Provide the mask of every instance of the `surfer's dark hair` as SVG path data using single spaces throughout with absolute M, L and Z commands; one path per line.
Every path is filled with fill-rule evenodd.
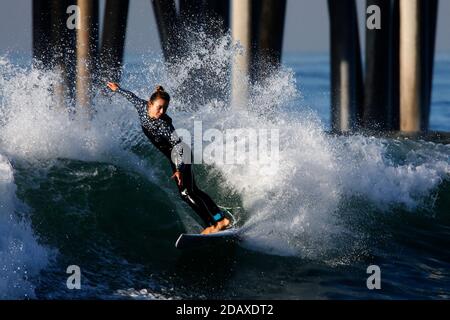
M 170 102 L 170 96 L 164 89 L 161 85 L 158 85 L 155 90 L 152 94 L 150 98 L 150 102 L 152 103 L 157 99 L 162 99 L 168 102 Z

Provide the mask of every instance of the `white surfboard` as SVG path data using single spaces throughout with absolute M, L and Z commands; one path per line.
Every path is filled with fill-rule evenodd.
M 210 234 L 202 235 L 204 234 L 181 234 L 175 244 L 175 247 L 179 249 L 187 249 L 194 248 L 211 245 L 219 245 L 225 243 L 230 243 L 239 241 L 239 228 L 232 228 L 225 230 Z

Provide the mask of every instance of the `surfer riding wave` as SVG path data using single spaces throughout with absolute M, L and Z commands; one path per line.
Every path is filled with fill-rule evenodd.
M 170 95 L 166 92 L 162 86 L 157 86 L 155 90 L 148 101 L 141 99 L 131 92 L 123 89 L 116 83 L 108 81 L 107 85 L 111 90 L 122 95 L 130 102 L 134 105 L 137 110 L 143 132 L 156 148 L 162 152 L 169 160 L 173 174 L 171 178 L 176 179 L 178 189 L 180 196 L 200 217 L 206 225 L 205 229 L 200 233 L 205 234 L 214 233 L 225 229 L 230 226 L 231 222 L 208 195 L 197 187 L 193 173 L 192 164 L 183 162 L 183 155 L 190 152 L 190 148 L 181 142 L 183 141 L 176 135 L 172 120 L 166 113 L 168 107 L 170 102 Z

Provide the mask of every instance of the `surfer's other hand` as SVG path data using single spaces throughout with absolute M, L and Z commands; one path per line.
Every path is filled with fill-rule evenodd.
M 116 91 L 119 87 L 117 83 L 112 82 L 108 82 L 107 85 L 112 91 Z
M 177 184 L 180 186 L 182 186 L 182 175 L 180 171 L 176 171 L 171 177 L 173 180 L 173 178 L 177 179 Z

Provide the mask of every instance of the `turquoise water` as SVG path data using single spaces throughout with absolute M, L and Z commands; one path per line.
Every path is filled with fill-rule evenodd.
M 141 133 L 134 108 L 119 97 L 95 95 L 95 116 L 91 121 L 80 115 L 68 115 L 66 109 L 58 107 L 50 89 L 58 80 L 54 74 L 31 70 L 12 57 L 0 59 L 0 264 L 0 298 L 75 299 L 175 299 L 183 298 L 286 299 L 448 299 L 450 287 L 450 147 L 442 144 L 404 139 L 386 139 L 357 135 L 346 137 L 331 136 L 325 133 L 329 127 L 329 83 L 327 55 L 286 55 L 283 70 L 270 73 L 267 80 L 252 86 L 248 109 L 228 109 L 230 58 L 234 53 L 226 38 L 204 47 L 193 42 L 192 55 L 179 60 L 174 74 L 166 74 L 157 58 L 150 56 L 127 56 L 123 85 L 145 98 L 155 83 L 162 83 L 174 98 L 169 111 L 176 127 L 192 131 L 194 121 L 203 120 L 203 129 L 252 128 L 278 129 L 280 133 L 280 160 L 275 174 L 259 163 L 194 165 L 198 184 L 220 204 L 234 208 L 244 231 L 242 244 L 181 252 L 173 247 L 180 232 L 201 230 L 198 220 L 189 208 L 179 200 L 168 164 Z M 450 83 L 447 78 L 450 56 L 437 56 L 430 128 L 450 132 Z M 69 290 L 66 286 L 68 265 L 78 265 L 81 270 L 81 290 Z M 369 290 L 366 285 L 369 265 L 378 265 L 381 270 L 381 290 Z

